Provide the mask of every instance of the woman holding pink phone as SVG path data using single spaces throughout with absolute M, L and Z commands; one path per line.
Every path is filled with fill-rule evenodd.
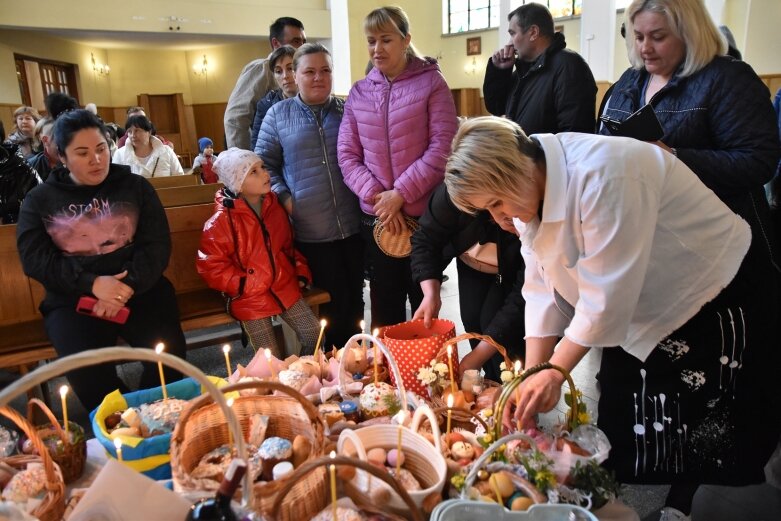
M 104 126 L 96 116 L 83 109 L 61 114 L 55 123 L 54 138 L 63 166 L 52 171 L 46 182 L 29 193 L 23 204 L 17 227 L 17 245 L 25 273 L 45 286 L 46 295 L 40 307 L 48 335 L 59 356 L 64 356 L 90 349 L 116 345 L 119 336 L 132 346 L 151 348 L 163 341 L 167 352 L 184 358 L 186 348 L 173 287 L 163 274 L 169 259 L 171 246 L 168 224 L 164 210 L 153 188 L 143 177 L 132 174 L 127 166 L 112 164 Z M 125 392 L 127 388 L 117 375 L 113 363 L 73 371 L 67 375 L 69 382 L 87 410 L 95 408 L 107 394 L 117 389 Z M 153 364 L 146 364 L 140 383 L 140 388 L 153 387 L 158 382 Z M 166 379 L 171 381 L 180 375 L 173 372 Z

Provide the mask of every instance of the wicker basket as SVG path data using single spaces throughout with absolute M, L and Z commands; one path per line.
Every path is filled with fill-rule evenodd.
M 62 518 L 65 509 L 64 494 L 64 481 L 59 467 L 54 463 L 46 446 L 39 436 L 35 428 L 20 414 L 15 410 L 9 407 L 0 407 L 0 415 L 4 416 L 13 422 L 31 441 L 38 455 L 16 455 L 1 459 L 1 461 L 15 468 L 22 470 L 32 463 L 42 463 L 46 474 L 45 493 L 42 501 L 30 514 L 42 521 L 58 521 Z
M 55 377 L 60 376 L 74 369 L 115 361 L 126 361 L 159 362 L 195 379 L 213 398 L 219 405 L 224 415 L 223 423 L 227 423 L 236 441 L 237 454 L 246 459 L 246 445 L 241 435 L 241 427 L 232 409 L 227 405 L 225 397 L 209 379 L 196 367 L 184 360 L 167 353 L 158 353 L 149 349 L 138 349 L 127 347 L 109 347 L 100 349 L 87 350 L 77 354 L 60 358 L 38 368 L 12 383 L 0 392 L 0 413 L 4 414 L 8 404 L 15 397 Z M 245 475 L 242 504 L 249 507 L 252 500 L 250 475 Z M 56 516 L 47 517 L 38 515 L 43 521 L 59 521 L 64 511 L 63 493 L 61 491 L 57 500 L 59 505 Z M 28 436 L 35 440 L 34 428 L 30 425 Z M 44 463 L 48 457 L 48 452 L 41 446 Z M 60 484 L 60 490 L 64 490 L 64 486 Z M 48 500 L 45 504 L 52 503 Z
M 373 236 L 376 243 L 381 251 L 388 256 L 398 258 L 404 258 L 409 256 L 412 250 L 411 241 L 411 236 L 419 227 L 418 221 L 405 215 L 405 222 L 406 226 L 399 234 L 392 234 L 387 231 L 379 219 L 375 220 L 373 231 Z
M 28 401 L 27 416 L 29 422 L 33 423 L 35 407 L 39 408 L 51 422 L 41 426 L 36 426 L 36 431 L 41 440 L 56 436 L 61 441 L 62 451 L 50 451 L 51 457 L 59 466 L 66 484 L 73 482 L 82 475 L 86 459 L 86 441 L 83 428 L 77 424 L 69 421 L 69 429 L 74 430 L 81 433 L 81 439 L 75 443 L 71 443 L 69 437 L 59 423 L 57 419 L 48 406 L 36 397 Z
M 457 346 L 458 343 L 465 340 L 476 339 L 486 342 L 496 349 L 503 357 L 506 365 L 508 369 L 512 367 L 512 363 L 509 358 L 505 348 L 489 336 L 472 333 L 464 333 L 446 341 L 437 355 L 437 360 L 446 355 L 447 345 Z M 471 420 L 475 415 L 471 411 L 467 411 L 462 408 L 453 408 L 451 416 L 452 427 L 466 430 L 471 432 L 475 431 L 476 425 Z M 446 403 L 441 396 L 432 396 L 429 400 L 434 410 L 441 416 L 440 423 L 446 418 L 448 408 Z M 485 387 L 501 387 L 500 383 L 485 379 L 484 383 Z
M 253 381 L 226 386 L 220 390 L 224 393 L 249 389 L 277 391 L 285 395 L 243 396 L 236 397 L 232 407 L 238 418 L 244 433 L 248 432 L 251 416 L 256 413 L 270 417 L 267 435 L 292 439 L 297 435 L 305 435 L 313 445 L 310 457 L 317 457 L 323 454 L 325 425 L 316 408 L 307 398 L 291 388 L 275 382 Z M 171 465 L 175 491 L 214 490 L 216 484 L 211 480 L 193 479 L 190 474 L 205 454 L 230 441 L 222 412 L 211 401 L 207 394 L 193 401 L 180 417 L 172 436 L 171 447 Z M 310 518 L 319 511 L 321 502 L 325 500 L 325 490 L 326 472 L 322 469 L 317 469 L 302 479 L 283 508 L 280 519 L 291 521 Z M 290 481 L 290 476 L 266 483 L 253 483 L 252 488 L 254 510 L 264 515 L 269 513 L 280 490 Z
M 293 488 L 297 482 L 303 479 L 315 470 L 328 465 L 345 466 L 351 466 L 366 472 L 388 484 L 402 500 L 406 508 L 402 519 L 417 521 L 423 521 L 423 517 L 419 509 L 410 496 L 389 473 L 369 463 L 359 460 L 342 456 L 337 456 L 333 458 L 323 457 L 308 461 L 293 472 L 291 478 L 279 492 L 275 500 L 269 516 L 269 521 L 275 521 L 280 519 L 279 514 L 280 509 L 285 503 L 286 496 Z M 358 495 L 351 498 L 361 509 L 375 513 L 380 513 L 395 520 L 396 516 L 388 513 L 384 505 L 371 505 L 367 503 L 367 495 Z M 318 512 L 326 508 L 330 499 L 327 495 L 325 500 L 319 504 Z

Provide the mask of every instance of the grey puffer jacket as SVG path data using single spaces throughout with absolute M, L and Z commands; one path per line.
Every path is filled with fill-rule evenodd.
M 332 96 L 322 108 L 319 116 L 297 96 L 276 103 L 269 110 L 263 120 L 255 150 L 262 159 L 271 176 L 272 188 L 278 195 L 283 205 L 292 196 L 293 204 L 292 218 L 296 241 L 318 243 L 344 239 L 359 232 L 361 214 L 356 195 L 345 185 L 337 159 L 337 139 L 345 102 Z

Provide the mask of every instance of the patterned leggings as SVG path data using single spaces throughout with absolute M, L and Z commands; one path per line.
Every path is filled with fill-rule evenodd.
M 302 297 L 289 308 L 281 313 L 280 317 L 294 330 L 301 344 L 301 355 L 313 355 L 319 331 L 319 324 L 311 309 Z M 286 358 L 282 346 L 277 345 L 271 317 L 245 321 L 241 323 L 248 336 L 253 349 L 257 351 L 269 347 L 274 356 L 280 359 Z

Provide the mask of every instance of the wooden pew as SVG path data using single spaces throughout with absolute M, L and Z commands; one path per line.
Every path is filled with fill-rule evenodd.
M 16 225 L 1 225 L 0 230 L 0 287 L 4 288 L 0 302 L 0 368 L 17 368 L 23 373 L 27 371 L 27 366 L 56 357 L 56 353 L 47 338 L 43 324 L 43 319 L 37 308 L 44 295 L 44 290 L 39 283 L 24 274 L 16 248 Z M 196 270 L 195 261 L 202 229 L 205 222 L 213 213 L 213 202 L 196 205 L 167 208 L 166 213 L 171 231 L 172 253 L 165 275 L 170 279 L 175 288 L 183 330 L 189 331 L 236 322 L 226 312 L 224 300 L 218 292 L 208 288 Z M 196 348 L 236 340 L 240 334 L 236 328 L 221 335 L 195 336 L 188 338 L 188 348 Z M 330 301 L 330 295 L 322 290 L 314 288 L 303 296 L 317 316 L 319 305 Z
M 186 186 L 194 186 L 200 184 L 199 176 L 191 174 L 186 174 L 184 175 L 179 175 L 160 177 L 152 177 L 147 179 L 156 189 Z
M 211 203 L 212 211 L 215 194 L 223 185 L 219 183 L 215 184 L 183 186 L 155 189 L 164 207 L 168 208 L 177 207 L 199 205 L 205 203 Z

